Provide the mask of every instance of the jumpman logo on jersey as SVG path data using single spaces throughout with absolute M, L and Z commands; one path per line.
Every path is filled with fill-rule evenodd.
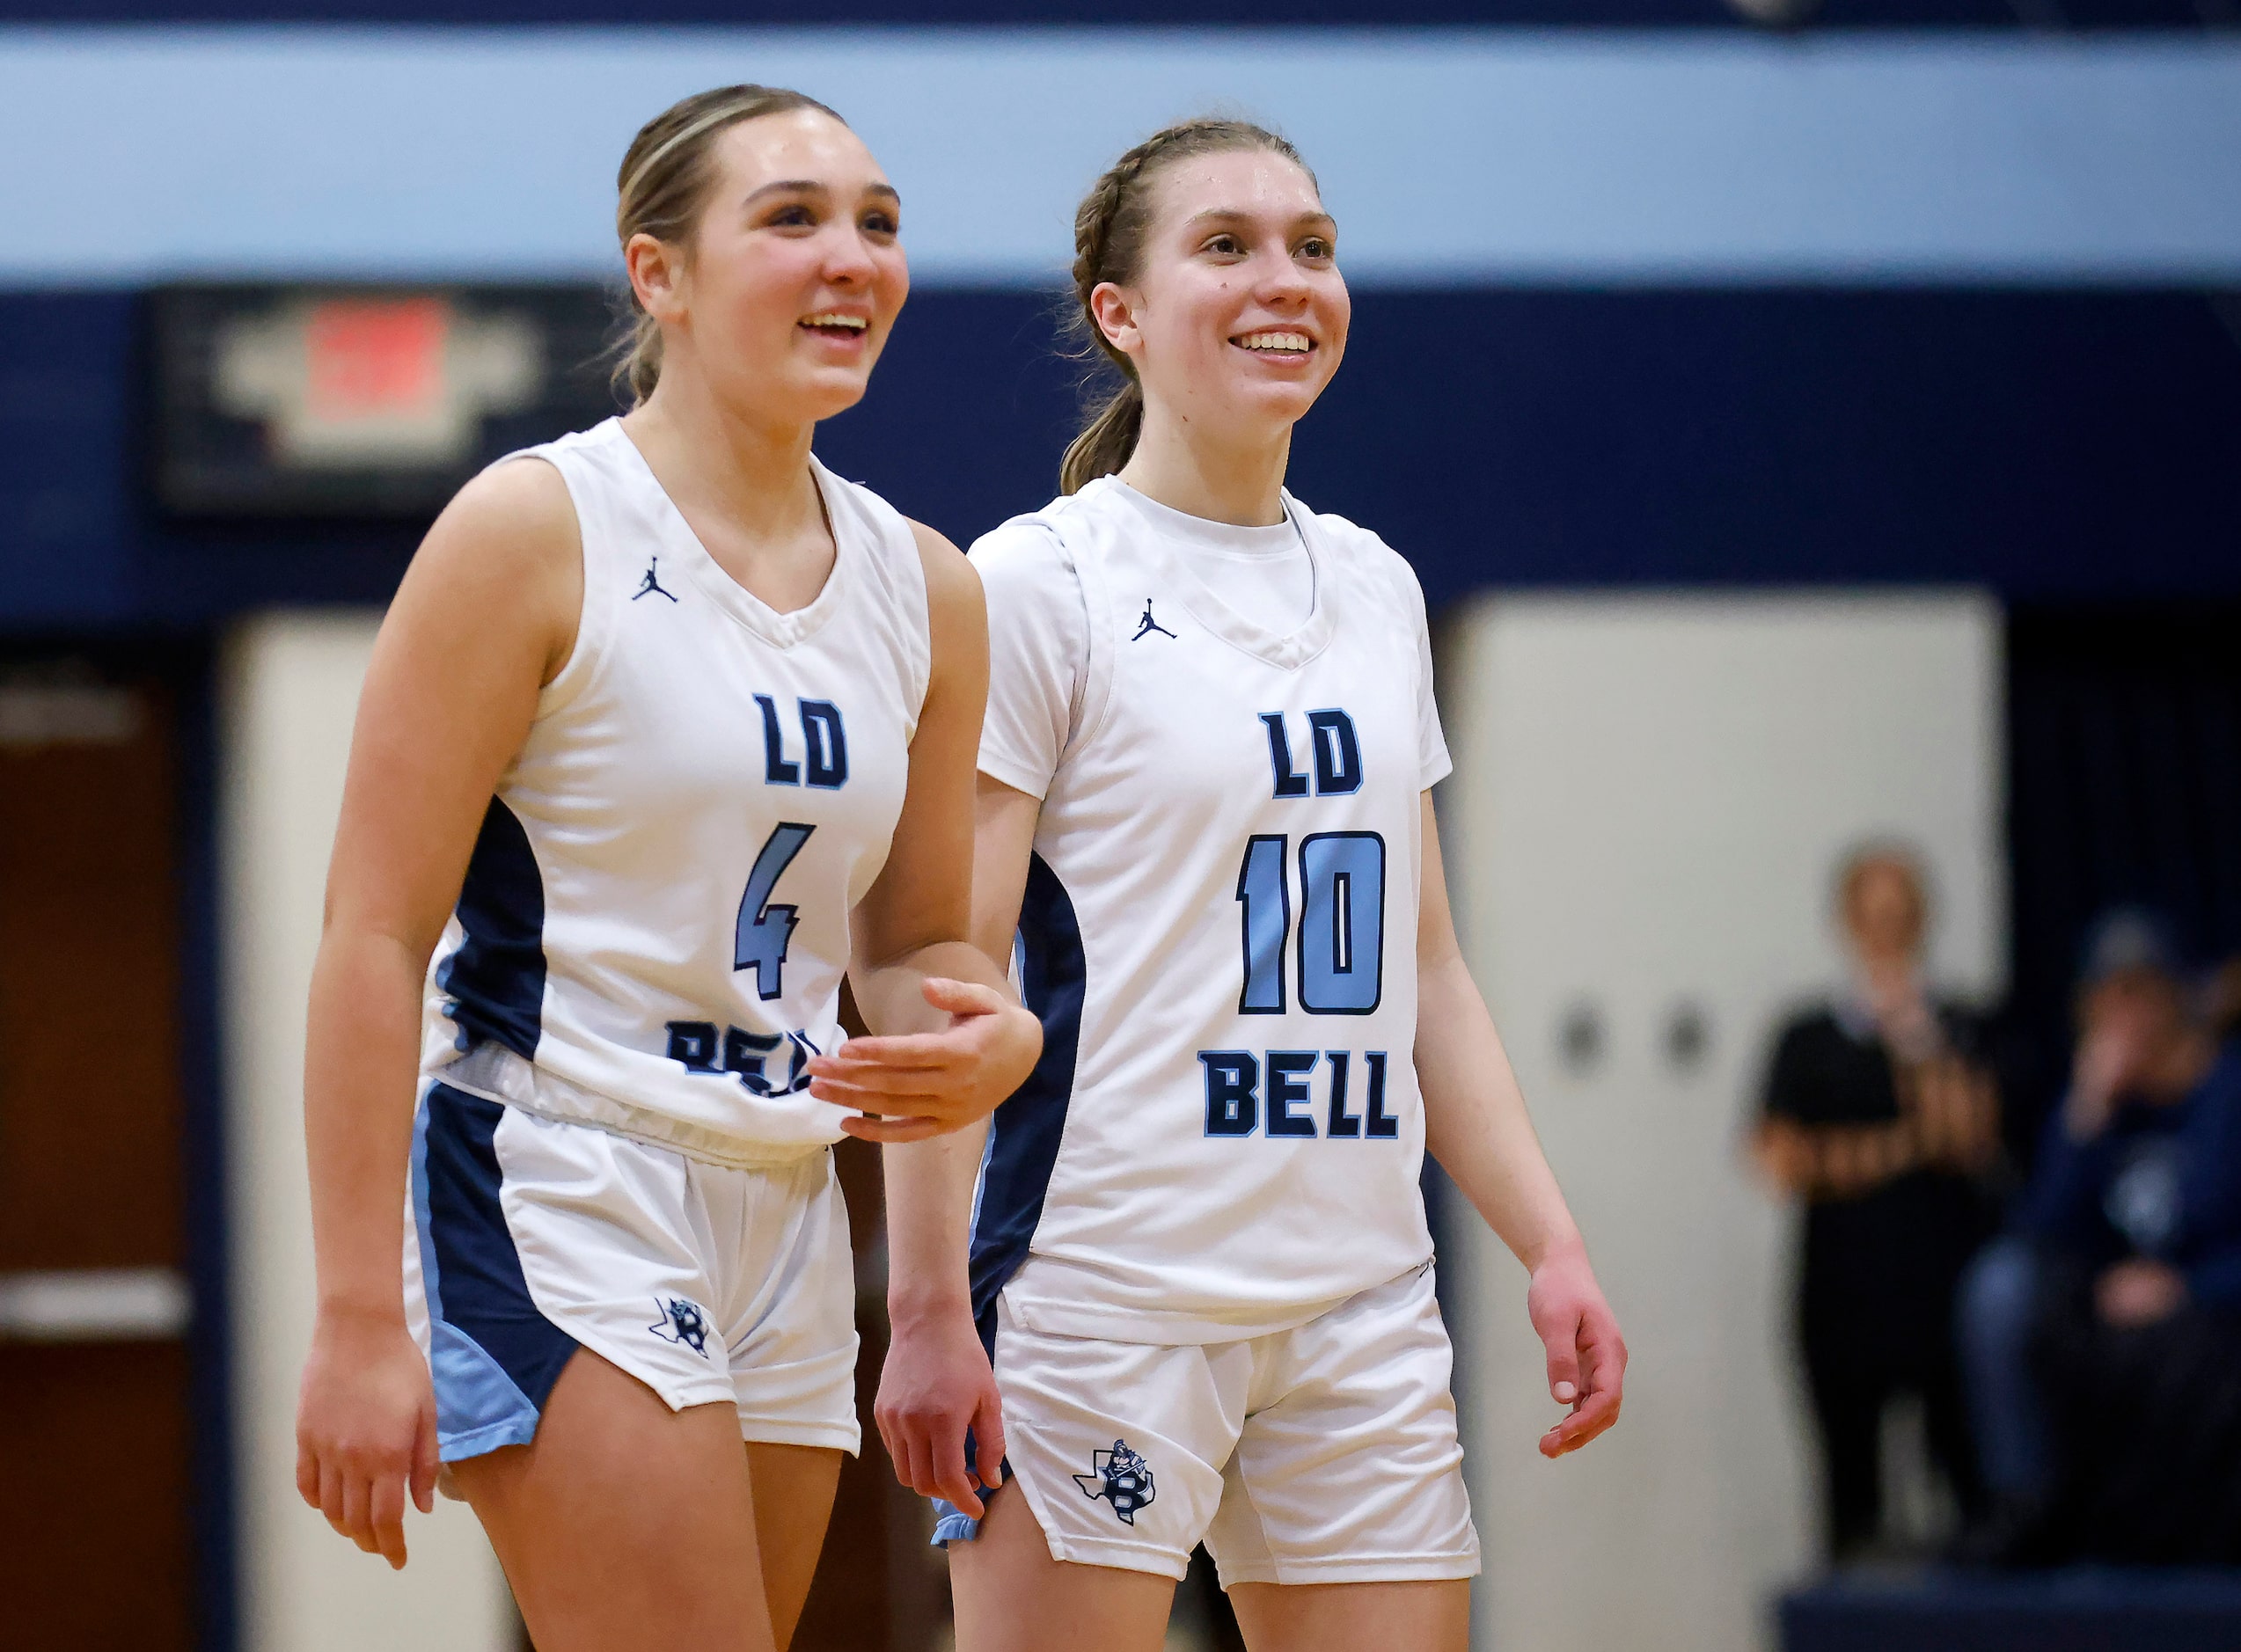
M 634 602 L 649 594 L 660 594 L 675 603 L 677 597 L 659 584 L 657 574 L 658 555 L 649 558 L 649 567 L 643 575 L 641 586 L 631 600 Z
M 1141 618 L 1139 630 L 1132 638 L 1131 641 L 1142 640 L 1147 634 L 1154 632 L 1168 636 L 1172 640 L 1176 640 L 1176 634 L 1159 625 L 1153 618 L 1152 611 L 1152 599 L 1147 597 L 1145 611 Z

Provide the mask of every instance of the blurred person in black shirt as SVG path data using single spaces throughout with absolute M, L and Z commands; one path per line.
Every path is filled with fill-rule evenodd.
M 2102 920 L 2089 946 L 2078 993 L 2078 1040 L 2069 1090 L 2046 1132 L 2014 1231 L 1988 1248 L 1969 1270 L 1961 1295 L 1959 1330 L 1986 1480 L 1996 1500 L 1993 1518 L 1971 1535 L 1965 1557 L 2016 1565 L 2078 1556 L 2144 1561 L 2241 1561 L 2241 1046 L 2220 1041 L 2217 996 L 2191 993 L 2168 926 L 2149 914 L 2122 910 Z
M 1880 1429 L 1886 1404 L 1903 1393 L 1920 1397 L 1930 1453 L 1967 1514 L 1979 1509 L 1979 1490 L 1952 1335 L 1953 1295 L 1963 1268 L 1994 1225 L 1986 1176 L 1999 1157 L 1998 1100 L 1994 1081 L 1977 1060 L 1978 1025 L 1959 1005 L 1931 994 L 1920 968 L 1930 913 L 1924 875 L 1910 851 L 1886 844 L 1853 853 L 1839 871 L 1835 903 L 1855 964 L 1849 993 L 1797 1015 L 1780 1032 L 1752 1145 L 1760 1166 L 1777 1185 L 1805 1202 L 1803 1249 L 1797 1276 L 1797 1329 L 1824 1463 L 1825 1535 L 1832 1561 L 1855 1560 L 1877 1545 L 1882 1523 Z
M 2225 960 L 2213 970 L 2202 995 L 2202 1015 L 2205 1023 L 2221 1042 L 2241 1034 L 2241 954 Z

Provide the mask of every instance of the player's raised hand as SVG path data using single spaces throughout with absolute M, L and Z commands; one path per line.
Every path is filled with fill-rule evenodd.
M 1527 1297 L 1528 1316 L 1546 1350 L 1548 1380 L 1552 1399 L 1571 1407 L 1570 1414 L 1540 1439 L 1539 1451 L 1551 1459 L 1579 1448 L 1610 1428 L 1620 1416 L 1627 1351 L 1616 1322 L 1596 1281 L 1584 1250 L 1572 1246 L 1549 1256 L 1532 1274 Z
M 986 1512 L 981 1493 L 1000 1486 L 1006 1443 L 1000 1400 L 989 1360 L 967 1311 L 897 1317 L 875 1407 L 875 1419 L 900 1482 L 922 1495 L 941 1497 L 977 1520 Z M 972 1466 L 967 1464 L 965 1449 L 968 1429 L 974 1446 Z
M 921 985 L 925 1001 L 948 1017 L 948 1026 L 934 1032 L 851 1038 L 831 1054 L 812 1057 L 808 1065 L 812 1096 L 868 1115 L 845 1119 L 841 1127 L 848 1133 L 874 1142 L 908 1142 L 952 1131 L 983 1119 L 1024 1082 L 1041 1052 L 1042 1029 L 1033 1014 L 987 985 L 929 976 Z
M 321 1313 L 315 1333 L 298 1402 L 297 1484 L 300 1494 L 341 1534 L 401 1570 L 407 1558 L 402 1520 L 407 1494 L 424 1514 L 431 1511 L 438 1465 L 437 1420 L 429 1370 L 400 1318 Z

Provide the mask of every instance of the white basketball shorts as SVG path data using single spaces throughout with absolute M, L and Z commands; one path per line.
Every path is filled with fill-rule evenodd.
M 1022 1327 L 1000 1297 L 993 1363 L 1004 1411 L 1008 1466 L 1058 1560 L 1183 1576 L 1192 1548 L 1204 1540 L 1227 1588 L 1243 1582 L 1293 1584 L 1470 1578 L 1481 1565 L 1466 1493 L 1450 1382 L 1453 1356 L 1427 1264 L 1291 1329 L 1235 1342 L 1175 1346 L 1044 1334 Z M 975 1523 L 946 1508 L 938 1539 L 968 1538 Z
M 453 1462 L 533 1438 L 546 1399 L 577 1347 L 588 1348 L 652 1388 L 674 1409 L 718 1401 L 735 1405 L 743 1439 L 856 1451 L 854 1287 L 846 1210 L 828 1151 L 767 1169 L 721 1168 L 595 1128 L 542 1118 L 433 1082 L 416 1116 L 411 1165 L 411 1232 L 405 1245 L 407 1318 L 434 1372 L 442 1458 Z

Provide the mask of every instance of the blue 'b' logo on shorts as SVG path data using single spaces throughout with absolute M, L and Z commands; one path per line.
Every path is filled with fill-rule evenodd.
M 1106 1499 L 1121 1522 L 1132 1527 L 1138 1511 L 1155 1501 L 1155 1478 L 1143 1457 L 1117 1438 L 1110 1451 L 1099 1450 L 1093 1452 L 1093 1473 L 1073 1476 L 1090 1500 Z
M 705 1312 L 696 1304 L 685 1298 L 656 1297 L 655 1300 L 663 1315 L 648 1328 L 658 1336 L 689 1348 L 697 1354 L 705 1354 L 710 1330 Z

